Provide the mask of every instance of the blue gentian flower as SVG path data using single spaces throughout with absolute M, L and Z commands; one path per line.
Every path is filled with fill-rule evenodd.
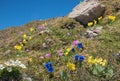
M 76 54 L 75 53 L 74 58 L 77 62 L 79 60 L 79 56 L 80 55 Z
M 81 63 L 84 59 L 84 56 L 79 56 L 79 60 Z
M 53 73 L 54 69 L 52 66 L 52 62 L 47 62 L 49 63 L 44 64 L 44 66 L 50 74 L 52 71 Z
M 49 63 L 44 64 L 44 67 L 47 69 L 51 67 L 52 66 L 52 62 L 47 62 Z
M 78 43 L 77 48 L 83 48 L 83 47 L 82 43 Z
M 71 52 L 75 52 L 75 49 L 73 48 L 72 47 Z
M 53 72 L 55 70 L 53 69 L 55 68 L 51 67 L 47 69 L 49 73 Z

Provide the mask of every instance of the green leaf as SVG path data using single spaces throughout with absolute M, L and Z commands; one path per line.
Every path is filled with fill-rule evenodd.
M 106 74 L 108 77 L 112 77 L 114 73 L 112 68 L 108 69 L 108 70 Z

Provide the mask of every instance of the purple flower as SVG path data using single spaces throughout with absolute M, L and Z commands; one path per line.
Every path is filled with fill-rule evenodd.
M 47 57 L 45 58 L 48 58 L 52 55 L 48 53 L 49 54 L 44 55 Z
M 31 50 L 27 49 L 26 48 L 26 52 L 29 52 Z
M 74 46 L 78 44 L 79 42 L 80 41 L 76 40 L 72 42 L 72 46 Z
M 43 26 L 39 26 L 39 30 L 41 31 L 45 29 L 44 28 Z
M 61 56 L 63 55 L 62 50 L 58 50 L 58 55 Z
M 41 54 L 39 58 L 42 59 L 44 58 Z

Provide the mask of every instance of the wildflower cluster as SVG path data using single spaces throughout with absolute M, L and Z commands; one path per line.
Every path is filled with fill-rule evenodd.
M 14 48 L 15 50 L 20 51 L 22 50 L 24 45 L 30 40 L 32 39 L 32 36 L 27 36 L 27 34 L 23 34 L 22 38 L 23 37 L 22 43 L 21 41 L 19 44 L 20 45 L 15 45 Z M 30 32 L 33 32 L 34 30 L 34 28 L 32 26 L 30 29 Z
M 68 68 L 74 71 L 76 68 L 75 69 L 75 64 L 68 62 L 67 65 Z
M 95 60 L 91 55 L 88 59 L 88 64 L 91 65 L 95 65 L 99 64 L 103 66 L 106 66 L 107 64 L 107 63 L 106 59 L 99 58 L 95 58 Z
M 84 56 L 76 54 L 75 53 L 74 58 L 75 61 L 79 61 L 80 63 L 84 60 Z
M 8 71 L 11 72 L 12 71 L 12 67 L 20 67 L 24 69 L 27 67 L 22 63 L 22 62 L 18 60 L 14 61 L 15 60 L 10 60 L 6 62 L 5 61 L 4 65 L 2 64 L 0 65 L 0 69 L 3 70 L 4 68 L 8 68 Z
M 15 50 L 20 51 L 21 51 L 23 46 L 21 45 L 15 45 L 14 48 Z
M 93 22 L 88 22 L 87 26 L 90 27 L 97 24 L 98 21 L 99 23 L 102 19 L 102 16 L 100 16 L 97 20 L 93 20 Z
M 19 67 L 24 69 L 27 67 L 22 63 L 20 62 L 22 61 L 16 60 L 17 61 L 11 60 L 4 63 L 5 64 L 0 64 L 0 75 L 1 81 L 16 81 L 14 80 L 20 81 L 21 75 L 20 71 L 18 69 Z
M 108 15 L 109 23 L 110 23 L 114 22 L 116 18 L 115 16 L 111 15 L 109 17 Z

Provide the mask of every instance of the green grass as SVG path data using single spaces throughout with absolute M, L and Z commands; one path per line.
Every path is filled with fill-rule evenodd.
M 120 21 L 118 12 L 113 12 L 114 15 L 118 17 L 116 21 L 111 24 L 108 24 L 107 19 L 107 10 L 106 13 L 101 23 L 96 26 L 96 27 L 103 26 L 103 28 L 102 32 L 97 38 L 93 39 L 87 39 L 84 35 L 84 34 L 88 28 L 84 28 L 84 27 L 74 20 L 66 17 L 61 18 L 51 19 L 43 21 L 34 21 L 27 24 L 21 27 L 11 28 L 9 28 L 5 30 L 0 31 L 0 36 L 1 34 L 2 38 L 0 41 L 0 52 L 4 53 L 6 51 L 9 49 L 11 50 L 10 54 L 4 56 L 0 53 L 0 63 L 2 63 L 10 59 L 18 59 L 22 61 L 26 64 L 27 68 L 27 69 L 23 71 L 21 71 L 34 79 L 34 81 L 65 81 L 65 80 L 61 78 L 61 72 L 64 72 L 65 76 L 69 79 L 67 81 L 93 81 L 108 81 L 106 80 L 113 81 L 119 81 L 119 70 L 120 66 L 118 63 L 117 65 L 116 57 L 112 57 L 112 54 L 117 54 L 120 49 L 120 25 L 119 23 Z M 88 72 L 87 67 L 88 67 L 87 62 L 87 58 L 91 55 L 95 57 L 102 57 L 103 59 L 107 59 L 108 63 L 112 65 L 114 73 L 115 76 L 111 78 L 105 77 L 101 77 L 99 78 L 95 76 Z M 63 55 L 62 57 L 58 57 L 57 50 L 65 50 L 71 46 L 72 41 L 75 41 L 73 40 L 78 40 L 83 43 L 84 49 L 82 52 L 76 48 L 75 47 L 75 52 L 67 56 Z M 74 63 L 73 55 L 75 54 L 84 55 L 85 57 L 85 62 L 84 60 L 83 65 L 80 69 L 77 64 L 76 66 L 76 70 L 74 71 L 70 71 L 67 67 L 67 62 L 71 62 Z M 22 36 L 24 33 L 33 37 L 32 40 L 28 41 L 23 48 L 22 53 L 17 52 L 13 47 L 21 41 L 22 41 Z M 55 77 L 49 78 L 49 75 L 44 67 L 44 63 L 49 62 L 49 61 L 53 63 L 54 64 L 52 64 L 55 70 L 53 73 Z M 47 28 L 50 32 L 51 33 L 46 33 L 39 35 L 38 25 L 42 25 L 45 21 L 47 24 Z M 50 53 L 52 57 L 48 58 L 40 59 L 39 56 L 41 55 L 45 56 L 46 53 Z M 67 29 L 66 24 L 72 24 L 70 23 L 74 23 L 75 28 L 71 29 Z M 28 32 L 30 27 L 33 27 L 37 30 L 32 33 Z M 28 64 L 28 62 L 29 58 L 33 58 L 33 59 L 32 63 Z M 42 46 L 43 42 L 47 44 L 47 49 Z M 110 6 L 112 4 L 108 4 L 107 1 L 105 1 L 101 2 L 108 5 L 106 6 Z M 25 52 L 25 48 L 30 50 L 30 52 Z M 21 31 L 23 31 L 23 34 L 17 34 Z M 67 33 L 70 33 L 70 36 L 67 35 Z M 7 42 L 6 39 L 9 38 Z M 82 34 L 82 37 L 79 35 Z M 112 79 L 117 78 L 114 80 Z

